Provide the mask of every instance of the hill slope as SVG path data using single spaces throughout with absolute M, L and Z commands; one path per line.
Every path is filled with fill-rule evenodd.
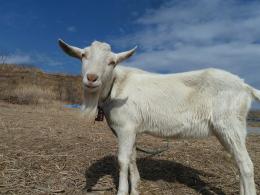
M 4 94 L 6 90 L 10 91 L 20 86 L 25 85 L 27 86 L 34 85 L 52 90 L 55 93 L 58 100 L 65 101 L 72 103 L 81 103 L 82 95 L 81 77 L 77 76 L 58 74 L 49 74 L 45 73 L 38 69 L 34 68 L 23 67 L 15 65 L 0 65 L 0 94 Z M 3 95 L 0 95 L 0 99 L 4 99 Z

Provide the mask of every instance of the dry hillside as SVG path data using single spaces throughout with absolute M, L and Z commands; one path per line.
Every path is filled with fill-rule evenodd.
M 12 101 L 12 97 L 8 99 L 9 98 L 3 95 L 22 86 L 23 87 L 30 88 L 31 86 L 35 86 L 53 91 L 55 93 L 55 97 L 59 100 L 68 102 L 73 103 L 80 103 L 82 95 L 81 77 L 77 76 L 58 74 L 48 74 L 36 68 L 18 66 L 16 65 L 0 65 L 0 99 L 4 99 L 8 101 Z

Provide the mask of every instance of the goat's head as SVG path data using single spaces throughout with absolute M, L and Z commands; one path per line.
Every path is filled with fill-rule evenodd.
M 59 39 L 59 44 L 63 51 L 69 55 L 76 58 L 80 59 L 82 63 L 82 71 L 83 83 L 85 95 L 85 101 L 84 103 L 86 108 L 91 107 L 97 106 L 99 96 L 102 90 L 106 88 L 106 84 L 111 82 L 113 75 L 113 71 L 116 65 L 126 59 L 133 55 L 136 49 L 136 48 L 125 52 L 119 53 L 113 53 L 109 44 L 101 42 L 95 41 L 88 47 L 82 49 L 74 46 L 69 45 L 63 41 L 64 40 Z M 96 100 L 93 102 L 93 98 Z
M 83 84 L 86 90 L 90 92 L 94 92 L 98 91 L 101 87 L 103 83 L 107 82 L 112 74 L 114 67 L 119 63 L 128 58 L 134 54 L 136 48 L 128 51 L 116 54 L 112 52 L 109 44 L 101 42 L 95 41 L 88 47 L 81 49 L 67 44 L 63 40 L 59 39 L 59 44 L 63 51 L 69 55 L 76 58 L 80 59 L 82 63 L 82 70 Z

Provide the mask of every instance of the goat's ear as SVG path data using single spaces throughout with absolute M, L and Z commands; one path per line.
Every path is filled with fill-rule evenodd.
M 77 47 L 71 46 L 65 42 L 61 39 L 58 40 L 59 45 L 65 53 L 73 57 L 81 59 L 82 57 L 82 49 L 81 49 Z
M 135 52 L 137 48 L 137 46 L 132 49 L 128 51 L 124 52 L 123 52 L 116 54 L 116 64 L 117 64 L 127 59 L 132 56 Z

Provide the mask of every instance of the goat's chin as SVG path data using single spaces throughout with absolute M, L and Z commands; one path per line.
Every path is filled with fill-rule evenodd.
M 98 113 L 98 109 L 97 109 L 99 98 L 99 93 L 98 91 L 94 93 L 89 93 L 89 92 L 85 90 L 84 93 L 84 99 L 83 104 L 81 108 L 81 109 L 83 112 L 84 116 L 87 120 L 92 121 L 94 122 L 96 117 Z

